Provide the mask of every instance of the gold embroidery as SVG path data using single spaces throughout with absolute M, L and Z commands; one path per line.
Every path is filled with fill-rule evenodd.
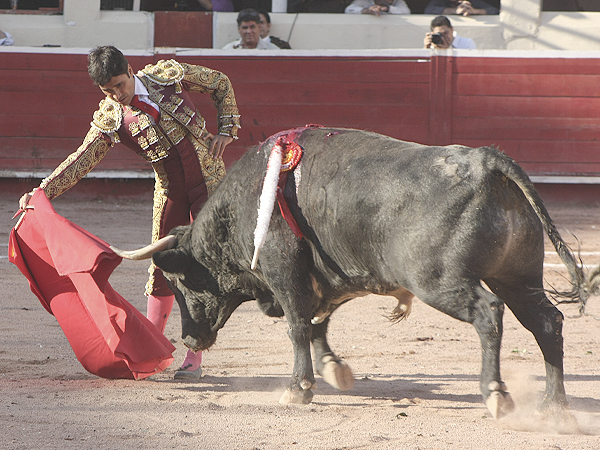
M 177 121 L 187 126 L 191 120 L 191 117 L 183 113 L 174 113 L 173 115 Z
M 153 206 L 152 233 L 152 241 L 153 243 L 160 239 L 160 226 L 164 213 L 164 209 L 167 201 L 168 189 L 168 179 L 162 163 L 161 162 L 157 162 L 152 165 L 155 172 L 155 182 Z M 154 288 L 155 274 L 156 267 L 153 262 L 148 269 L 149 275 L 149 279 L 146 285 L 146 295 L 151 295 Z
M 97 127 L 99 131 L 106 132 L 116 132 L 121 125 L 123 116 L 122 106 L 107 97 L 99 103 L 99 108 L 93 115 L 92 126 Z
M 184 71 L 181 65 L 177 62 L 173 60 L 160 60 L 154 65 L 147 65 L 142 71 L 146 76 L 159 85 L 166 86 L 180 82 L 184 75 Z
M 195 139 L 191 139 L 199 159 L 208 194 L 211 195 L 214 190 L 226 174 L 224 163 L 222 159 L 216 159 L 211 156 L 208 151 L 208 144 L 201 140 Z
M 186 129 L 182 126 L 178 124 L 172 128 L 168 133 L 168 136 L 171 141 L 176 145 L 186 136 Z
M 196 112 L 186 105 L 184 105 L 184 113 L 189 116 L 192 117 L 194 117 L 196 113 Z
M 169 121 L 167 121 L 161 122 L 161 126 L 164 131 L 168 134 L 170 132 L 177 126 L 175 122 L 174 122 L 171 117 Z
M 182 82 L 188 90 L 194 92 L 209 93 L 218 111 L 218 126 L 219 134 L 227 135 L 237 139 L 237 131 L 240 127 L 239 114 L 234 94 L 233 88 L 228 77 L 221 72 L 204 67 L 180 63 L 184 71 L 184 76 Z
M 147 134 L 147 138 L 150 145 L 154 144 L 158 141 L 158 137 L 156 132 L 154 128 L 152 127 L 148 129 Z
M 146 153 L 146 158 L 149 162 L 154 163 L 168 156 L 168 153 L 164 147 L 159 143 L 154 146 L 149 148 Z
M 154 147 L 146 152 L 147 159 L 160 158 L 160 150 L 169 149 L 170 143 L 177 144 L 188 135 L 197 151 L 208 192 L 211 193 L 225 173 L 225 168 L 222 160 L 215 160 L 208 153 L 207 144 L 202 140 L 207 134 L 204 118 L 194 109 L 192 104 L 187 105 L 184 100 L 176 94 L 181 94 L 182 89 L 194 92 L 209 93 L 218 111 L 218 128 L 219 134 L 227 135 L 237 139 L 237 131 L 240 127 L 239 112 L 237 108 L 232 86 L 227 76 L 220 72 L 205 67 L 186 64 L 180 64 L 173 61 L 160 61 L 155 66 L 149 65 L 143 70 L 142 79 L 148 90 L 150 98 L 159 105 L 164 114 L 161 115 L 160 127 L 169 139 L 159 131 L 158 135 L 159 141 Z M 170 92 L 164 86 L 174 86 L 175 94 L 167 93 L 169 101 L 164 101 L 165 96 L 162 92 Z M 176 79 L 178 75 L 168 70 L 182 68 L 182 74 L 180 79 Z M 158 144 L 162 144 L 158 151 Z
M 139 126 L 137 122 L 131 122 L 129 125 L 129 129 L 130 131 L 132 136 L 135 136 L 140 133 L 140 131 Z
M 92 127 L 87 134 L 82 144 L 75 152 L 70 155 L 46 178 L 41 183 L 39 187 L 43 189 L 50 200 L 60 195 L 70 188 L 74 185 L 97 165 L 104 157 L 111 147 L 107 137 L 106 137 L 96 128 Z
M 168 102 L 164 102 L 166 103 L 162 103 L 163 109 L 172 114 L 176 111 L 177 107 L 178 106 Z
M 167 137 L 161 132 L 158 133 L 159 140 L 159 144 L 163 150 L 164 154 L 160 157 L 165 157 L 169 155 L 168 151 L 171 147 L 171 143 Z
M 147 115 L 145 114 L 141 114 L 143 115 L 140 115 L 138 120 L 139 126 L 141 130 L 144 130 L 152 125 Z
M 145 81 L 144 84 L 149 92 L 149 96 L 150 100 L 159 105 L 163 100 L 164 96 L 161 92 L 164 87 L 151 83 L 149 79 L 142 77 L 141 80 Z
M 180 103 L 183 103 L 183 99 L 182 99 L 174 94 L 170 96 L 170 101 L 174 104 L 178 106 L 182 104 Z
M 138 143 L 143 150 L 147 150 L 149 146 L 148 142 L 145 136 L 140 136 L 138 139 Z

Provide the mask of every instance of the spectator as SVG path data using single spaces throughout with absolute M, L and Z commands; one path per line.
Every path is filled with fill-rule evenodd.
M 201 1 L 207 1 L 211 3 L 212 5 L 212 11 L 221 12 L 234 12 L 234 6 L 232 0 L 203 0 Z M 197 0 L 200 2 L 201 0 Z
M 438 16 L 431 21 L 431 32 L 428 32 L 424 40 L 425 48 L 446 49 L 450 48 L 463 49 L 476 49 L 476 45 L 473 39 L 461 37 L 455 32 L 448 18 L 444 16 Z
M 240 11 L 237 18 L 238 30 L 241 37 L 240 39 L 229 43 L 222 48 L 224 49 L 279 49 L 279 47 L 272 43 L 264 40 L 260 38 L 260 24 L 261 18 L 257 11 L 253 9 L 245 9 Z
M 343 13 L 345 8 L 348 4 L 348 0 L 288 0 L 287 5 L 287 13 L 299 13 L 303 12 L 314 13 Z
M 12 37 L 8 32 L 4 32 L 0 30 L 0 45 L 3 46 L 9 46 L 14 45 L 14 41 Z
M 369 14 L 379 16 L 382 14 L 410 14 L 411 12 L 404 0 L 354 0 L 351 4 L 346 7 L 345 12 L 347 14 Z
M 232 0 L 178 0 L 175 4 L 175 10 L 180 11 L 207 11 L 230 12 L 234 12 L 234 6 Z
M 269 14 L 263 10 L 259 10 L 258 12 L 261 20 L 259 26 L 260 31 L 259 32 L 260 37 L 263 41 L 271 43 L 282 49 L 292 49 L 289 43 L 277 37 L 271 36 L 269 34 L 270 32 L 271 22 Z
M 424 14 L 447 15 L 460 15 L 464 16 L 477 15 L 495 15 L 499 14 L 499 9 L 488 4 L 482 0 L 472 0 L 468 1 L 456 0 L 431 0 L 424 10 Z

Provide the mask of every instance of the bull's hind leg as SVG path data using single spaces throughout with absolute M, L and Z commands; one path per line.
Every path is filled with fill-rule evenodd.
M 521 324 L 533 334 L 544 356 L 546 372 L 546 386 L 544 398 L 538 409 L 542 411 L 552 408 L 564 408 L 567 404 L 564 383 L 563 360 L 563 340 L 562 333 L 563 315 L 546 297 L 541 287 L 521 292 L 494 286 L 492 282 L 490 287 L 502 297 Z
M 514 406 L 513 400 L 507 391 L 506 385 L 501 381 L 500 370 L 500 350 L 503 331 L 503 323 L 504 303 L 495 295 L 479 286 L 475 290 L 479 297 L 474 306 L 472 323 L 479 335 L 482 348 L 482 366 L 480 378 L 480 388 L 487 407 L 494 418 L 499 418 L 513 410 Z
M 472 287 L 464 286 L 455 289 L 453 294 L 447 290 L 442 294 L 437 293 L 435 298 L 431 296 L 418 296 L 426 303 L 453 317 L 466 322 L 472 323 L 478 333 L 482 347 L 482 366 L 480 378 L 480 388 L 487 407 L 495 419 L 501 417 L 513 409 L 514 404 L 500 376 L 500 351 L 503 328 L 502 322 L 504 309 L 504 305 L 500 298 L 478 285 Z
M 351 389 L 354 384 L 354 379 L 353 374 L 349 366 L 336 356 L 329 346 L 326 338 L 329 319 L 328 317 L 320 323 L 313 325 L 312 338 L 312 342 L 315 353 L 315 364 L 316 372 L 323 377 L 324 380 L 333 387 L 342 391 Z

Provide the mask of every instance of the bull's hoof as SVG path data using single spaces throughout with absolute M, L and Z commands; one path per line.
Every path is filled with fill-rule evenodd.
M 280 404 L 308 404 L 312 401 L 313 395 L 312 390 L 293 390 L 293 391 L 288 388 L 281 397 L 279 401 Z
M 492 415 L 494 419 L 498 419 L 513 411 L 514 407 L 514 403 L 509 393 L 505 390 L 506 388 L 504 384 L 501 385 L 497 382 L 492 382 L 489 387 L 491 392 L 486 401 L 486 406 Z
M 564 411 L 568 411 L 569 407 L 566 396 L 562 395 L 554 398 L 545 397 L 541 403 L 537 406 L 536 410 L 536 414 L 542 415 L 550 415 L 559 414 Z
M 354 379 L 352 371 L 349 366 L 340 360 L 336 360 L 333 356 L 329 355 L 322 358 L 323 366 L 320 373 L 325 381 L 334 388 L 344 391 L 351 389 L 354 384 Z

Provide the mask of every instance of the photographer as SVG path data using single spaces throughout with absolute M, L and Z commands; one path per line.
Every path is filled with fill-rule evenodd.
M 473 39 L 461 37 L 455 32 L 448 18 L 444 16 L 438 16 L 432 20 L 430 27 L 431 32 L 426 33 L 424 41 L 425 48 L 444 49 L 452 48 L 459 49 L 476 49 L 476 45 Z

